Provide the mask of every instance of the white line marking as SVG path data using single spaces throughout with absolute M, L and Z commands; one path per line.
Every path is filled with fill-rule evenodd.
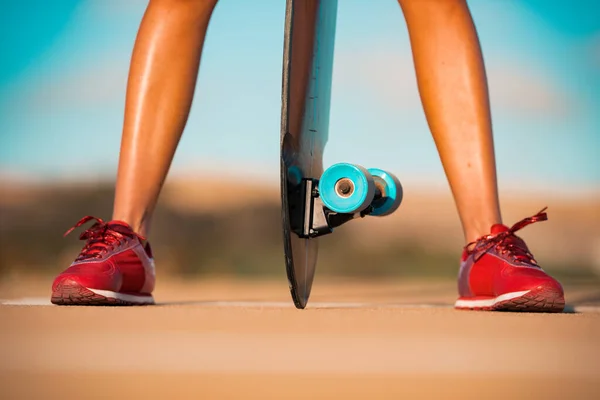
M 271 308 L 275 309 L 280 308 L 295 308 L 291 301 L 198 301 L 196 302 L 173 302 L 157 303 L 158 306 L 189 306 L 235 308 Z M 451 304 L 446 305 L 442 304 L 404 304 L 382 303 L 352 302 L 316 302 L 308 304 L 307 309 L 311 309 L 326 308 L 330 309 L 341 308 L 347 309 L 354 308 L 421 308 L 453 308 Z M 42 298 L 0 299 L 0 305 L 6 305 L 37 306 L 48 306 L 52 305 L 49 298 Z M 106 295 L 103 291 L 93 290 L 99 294 Z M 114 297 L 111 291 L 110 297 Z
M 369 308 L 382 309 L 454 309 L 453 304 L 442 304 L 378 303 L 356 302 L 315 302 L 308 304 L 307 310 L 314 309 L 365 309 Z M 185 306 L 208 307 L 237 308 L 270 308 L 275 309 L 280 308 L 289 309 L 293 309 L 294 305 L 291 301 L 219 301 L 173 302 L 157 303 L 157 306 Z M 24 297 L 26 298 L 8 299 L 0 299 L 0 305 L 13 306 L 53 306 L 48 297 Z M 588 313 L 600 313 L 600 305 L 584 305 L 572 306 L 568 305 L 564 308 L 567 312 Z
M 452 304 L 405 304 L 383 303 L 351 302 L 310 302 L 305 309 L 312 309 L 327 308 L 331 309 L 340 308 L 426 308 L 453 308 Z M 295 308 L 291 301 L 280 302 L 272 301 L 215 301 L 207 302 L 200 301 L 193 303 L 181 303 L 183 304 L 210 307 L 254 308 Z M 171 306 L 180 304 L 176 302 L 170 303 L 162 303 L 158 302 L 157 305 Z
M 49 297 L 39 298 L 34 298 L 26 297 L 28 298 L 12 299 L 0 299 L 0 305 L 9 305 L 30 306 L 51 306 L 52 304 Z

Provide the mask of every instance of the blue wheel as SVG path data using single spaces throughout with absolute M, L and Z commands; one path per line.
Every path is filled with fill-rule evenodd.
M 362 211 L 370 205 L 373 200 L 376 190 L 373 178 L 366 168 L 356 165 L 340 163 L 331 166 L 323 173 L 319 182 L 319 191 L 321 199 L 326 207 L 335 212 L 351 214 Z
M 403 195 L 403 190 L 400 181 L 395 175 L 380 169 L 375 168 L 371 168 L 367 170 L 373 177 L 375 184 L 381 193 L 382 197 L 373 201 L 373 211 L 368 215 L 375 216 L 385 216 L 390 214 L 397 210 L 402 201 Z

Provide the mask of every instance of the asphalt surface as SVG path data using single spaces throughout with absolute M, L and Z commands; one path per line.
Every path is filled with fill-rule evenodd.
M 160 281 L 156 293 L 157 305 L 144 307 L 61 307 L 49 305 L 48 279 L 18 277 L 0 282 L 0 399 L 89 399 L 115 397 L 158 399 L 170 398 L 327 399 L 437 398 L 600 399 L 600 289 L 595 285 L 566 285 L 567 309 L 563 314 L 535 314 L 458 311 L 453 309 L 454 282 L 369 282 L 317 280 L 307 310 L 294 309 L 285 281 L 210 279 L 202 281 Z

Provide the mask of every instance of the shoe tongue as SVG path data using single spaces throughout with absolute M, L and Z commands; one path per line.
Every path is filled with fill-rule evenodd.
M 491 228 L 491 234 L 497 234 L 508 231 L 509 229 L 508 227 L 502 224 L 494 224 Z
M 123 221 L 115 220 L 107 222 L 109 223 L 106 224 L 115 227 L 113 226 L 117 226 L 122 227 L 128 230 L 133 232 L 133 231 L 130 225 Z
M 131 235 L 137 236 L 138 239 L 142 245 L 146 245 L 147 241 L 144 237 L 140 236 L 137 232 L 135 232 L 129 224 L 123 221 L 118 220 L 114 220 L 107 223 L 112 229 L 122 234 Z
M 107 223 L 109 224 L 113 224 L 125 226 L 129 227 L 129 223 L 128 225 L 126 222 L 118 220 L 112 220 Z

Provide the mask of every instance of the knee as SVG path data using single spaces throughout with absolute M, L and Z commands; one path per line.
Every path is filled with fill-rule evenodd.
M 188 9 L 202 11 L 208 10 L 212 10 L 217 4 L 218 0 L 150 0 L 150 4 L 158 5 L 171 8 L 176 7 L 186 8 Z
M 467 7 L 467 0 L 398 0 L 398 1 L 404 13 L 413 13 L 424 14 L 447 13 L 457 9 Z

